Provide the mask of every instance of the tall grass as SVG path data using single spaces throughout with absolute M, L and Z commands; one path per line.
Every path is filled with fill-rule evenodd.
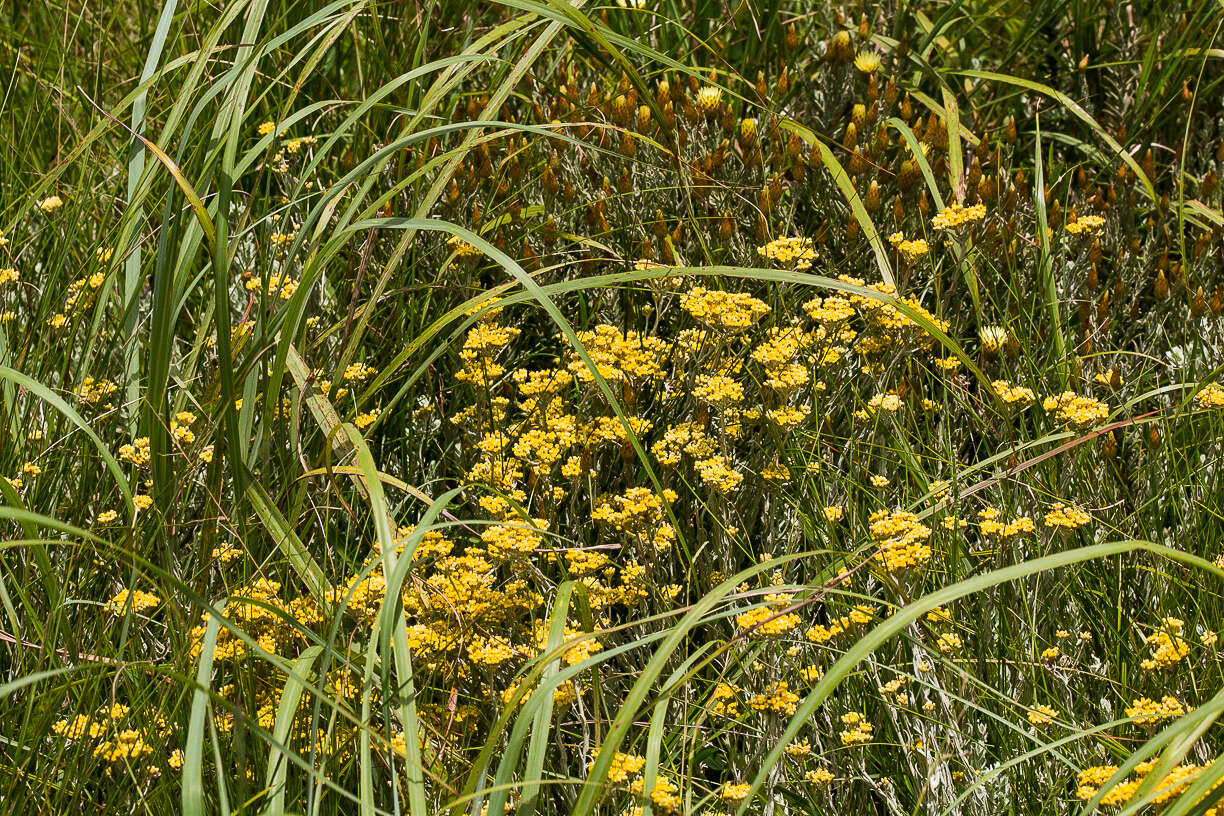
M 169 2 L 3 8 L 0 192 L 0 297 L 0 799 L 6 812 L 361 813 L 1073 813 L 1212 813 L 1220 765 L 1221 472 L 1222 235 L 1219 7 L 1208 3 L 656 4 L 507 0 L 491 5 L 235 0 L 214 6 Z M 1100 415 L 1064 418 L 1041 398 L 1067 392 L 1096 397 Z M 807 264 L 757 251 L 785 236 L 811 239 Z M 943 232 L 932 217 L 978 203 L 986 216 Z M 741 305 L 694 306 L 703 291 L 743 293 Z M 1135 701 L 1168 697 L 1178 711 L 1146 719 Z M 897 542 L 927 550 L 902 564 L 886 560 Z M 1059 502 L 1088 515 L 1059 527 Z M 719 321 L 756 308 L 739 328 Z

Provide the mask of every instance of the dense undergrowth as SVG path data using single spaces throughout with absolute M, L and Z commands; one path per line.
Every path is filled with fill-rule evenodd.
M 1220 6 L 1204 3 L 656 4 L 282 2 L 4 7 L 0 225 L 0 799 L 4 812 L 227 813 L 927 814 L 1216 813 L 1224 666 L 1219 646 L 1224 555 L 1224 304 Z

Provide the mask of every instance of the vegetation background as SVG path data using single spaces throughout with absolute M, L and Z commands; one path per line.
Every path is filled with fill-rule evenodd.
M 971 813 L 1216 813 L 1224 669 L 1215 638 L 1221 626 L 1224 250 L 1221 4 L 1214 2 L 1031 0 L 855 3 L 505 0 L 118 2 L 0 3 L 0 556 L 0 811 L 45 814 L 83 806 L 107 813 Z

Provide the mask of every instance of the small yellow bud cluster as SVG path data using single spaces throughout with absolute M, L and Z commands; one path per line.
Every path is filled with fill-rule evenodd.
M 521 559 L 534 551 L 542 542 L 542 538 L 534 529 L 524 526 L 498 525 L 489 528 L 481 533 L 481 538 L 487 547 L 490 557 L 499 561 L 507 561 Z
M 1106 221 L 1104 217 L 1096 215 L 1086 215 L 1079 218 L 1066 224 L 1065 229 L 1069 234 L 1076 235 L 1086 234 L 1095 236 L 1100 235 Z
M 720 798 L 725 802 L 732 804 L 737 804 L 743 801 L 747 796 L 752 787 L 746 783 L 726 783 L 720 793 Z
M 1049 705 L 1040 704 L 1033 707 L 1027 712 L 1026 716 L 1030 724 L 1037 726 L 1049 725 L 1058 716 L 1058 712 Z
M 1035 528 L 1032 519 L 1026 516 L 1021 516 L 1011 521 L 1005 523 L 998 521 L 1000 513 L 996 508 L 988 507 L 978 512 L 979 529 L 983 536 L 995 541 L 1005 542 L 1020 535 L 1033 532 Z
M 964 645 L 962 640 L 956 633 L 944 633 L 939 636 L 936 641 L 936 645 L 940 652 L 946 654 L 954 652 L 960 649 Z
M 830 784 L 834 779 L 834 775 L 826 769 L 822 768 L 817 768 L 808 771 L 805 775 L 804 779 L 808 782 L 818 787 L 824 787 Z
M 1069 391 L 1056 396 L 1044 398 L 1043 407 L 1046 412 L 1052 414 L 1062 424 L 1072 429 L 1085 429 L 1106 420 L 1109 415 L 1109 405 L 1091 397 L 1081 396 Z
M 1145 642 L 1151 650 L 1151 657 L 1143 660 L 1140 666 L 1146 670 L 1161 669 L 1170 667 L 1178 663 L 1189 654 L 1189 645 L 1180 635 L 1185 623 L 1181 619 L 1174 617 L 1166 617 L 1162 619 L 1162 628 L 1148 635 Z
M 1043 522 L 1046 527 L 1059 527 L 1067 529 L 1075 529 L 1091 522 L 1091 516 L 1080 508 L 1057 502 L 1045 516 Z
M 766 597 L 767 605 L 746 611 L 736 617 L 737 626 L 753 638 L 766 638 L 779 636 L 798 627 L 802 622 L 799 616 L 793 612 L 787 613 L 782 612 L 792 600 L 788 593 L 772 593 Z
M 922 524 L 916 514 L 902 510 L 891 511 L 881 510 L 873 513 L 869 520 L 870 532 L 873 540 L 880 545 L 874 557 L 889 572 L 927 563 L 931 556 L 931 548 L 926 542 L 932 533 L 931 529 Z
M 913 240 L 905 239 L 902 233 L 898 232 L 890 235 L 888 239 L 891 245 L 908 261 L 912 261 L 927 254 L 929 250 L 927 242 L 923 239 L 915 239 Z
M 1224 388 L 1214 382 L 1207 385 L 1195 395 L 1194 402 L 1199 409 L 1208 410 L 1215 410 L 1224 409 Z
M 78 396 L 83 403 L 94 405 L 103 401 L 117 390 L 117 385 L 111 381 L 106 379 L 96 380 L 92 377 L 85 377 L 77 391 Z
M 795 714 L 799 701 L 799 697 L 788 689 L 788 684 L 784 681 L 779 681 L 769 685 L 764 692 L 749 698 L 748 703 L 749 707 L 757 711 L 766 711 L 789 716 Z
M 956 227 L 982 220 L 986 214 L 985 205 L 981 204 L 966 207 L 958 203 L 953 203 L 935 215 L 932 221 L 932 227 L 938 231 L 946 231 Z
M 992 384 L 992 388 L 1002 401 L 1010 406 L 1027 406 L 1035 402 L 1036 397 L 1032 389 L 1022 386 L 1018 386 L 1004 380 L 994 380 Z
M 780 265 L 800 270 L 806 270 L 811 268 L 812 263 L 818 256 L 811 239 L 804 237 L 783 237 L 774 240 L 757 249 L 759 255 Z
M 846 728 L 839 733 L 841 741 L 844 746 L 862 745 L 870 742 L 873 737 L 873 727 L 864 714 L 859 712 L 848 712 L 841 717 L 841 722 Z
M 129 603 L 133 612 L 138 614 L 154 609 L 161 603 L 161 599 L 154 594 L 140 590 L 134 590 L 122 589 L 106 604 L 105 611 L 118 616 L 126 614 Z
M 1171 719 L 1184 715 L 1187 709 L 1177 698 L 1167 694 L 1159 702 L 1146 697 L 1134 699 L 1131 706 L 1126 708 L 1127 716 L 1133 718 L 1136 723 L 1142 725 L 1153 725 L 1167 719 Z
M 763 302 L 744 293 L 732 293 L 695 287 L 681 296 L 681 307 L 696 319 L 709 327 L 734 332 L 741 332 L 750 328 L 764 315 L 770 311 L 769 307 Z

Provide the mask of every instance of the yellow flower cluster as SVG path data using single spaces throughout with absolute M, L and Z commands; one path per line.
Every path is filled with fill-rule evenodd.
M 780 484 L 787 481 L 792 477 L 790 471 L 786 466 L 779 464 L 772 464 L 763 467 L 760 474 L 763 479 L 775 484 Z
M 797 695 L 789 690 L 787 682 L 783 681 L 778 681 L 769 685 L 764 692 L 748 699 L 748 706 L 756 711 L 769 712 L 789 716 L 795 713 L 800 699 Z
M 1208 410 L 1215 410 L 1224 409 L 1224 388 L 1214 382 L 1207 385 L 1195 395 L 1194 402 L 1199 409 Z
M 543 541 L 542 536 L 530 527 L 518 525 L 498 525 L 490 527 L 481 533 L 480 539 L 485 543 L 489 555 L 494 561 L 501 562 L 522 560 L 535 551 Z M 547 528 L 547 523 L 536 519 L 535 524 L 542 528 Z
M 1136 723 L 1142 725 L 1154 725 L 1164 720 L 1179 717 L 1188 712 L 1186 708 L 1175 696 L 1167 695 L 1158 701 L 1145 697 L 1134 699 L 1131 705 L 1126 708 L 1127 716 L 1133 718 Z
M 646 761 L 644 757 L 632 754 L 617 752 L 613 757 L 607 776 L 608 781 L 617 784 L 624 784 L 634 777 L 641 773 Z M 588 767 L 593 766 L 593 760 Z
M 841 716 L 841 721 L 844 727 L 839 735 L 842 745 L 847 746 L 861 745 L 871 742 L 873 735 L 873 727 L 863 713 L 851 711 Z
M 931 558 L 931 547 L 926 543 L 932 533 L 931 529 L 922 524 L 917 515 L 909 511 L 899 510 L 891 511 L 882 510 L 874 512 L 868 520 L 872 540 L 880 546 L 873 557 L 890 572 L 924 564 Z
M 132 443 L 126 443 L 119 448 L 119 458 L 124 461 L 137 465 L 139 467 L 144 467 L 148 465 L 150 458 L 150 441 L 148 437 L 135 438 Z
M 748 796 L 751 786 L 747 783 L 726 783 L 720 793 L 720 798 L 725 802 L 732 804 L 737 804 L 743 801 Z
M 788 745 L 785 749 L 787 756 L 794 758 L 800 758 L 812 755 L 812 748 L 809 739 L 805 738 Z
M 740 713 L 739 704 L 736 696 L 740 690 L 737 685 L 720 682 L 715 687 L 712 693 L 711 702 L 709 707 L 712 714 L 728 718 L 737 718 Z
M 807 771 L 804 778 L 808 782 L 818 787 L 824 787 L 830 784 L 835 778 L 831 772 L 823 768 L 818 768 Z
M 1071 429 L 1084 429 L 1105 421 L 1109 415 L 1109 405 L 1090 397 L 1082 396 L 1068 391 L 1056 396 L 1047 397 L 1043 401 L 1043 408 L 1048 413 L 1052 413 L 1059 422 Z
M 286 621 L 293 620 L 306 627 L 322 620 L 321 612 L 310 596 L 303 596 L 287 602 L 281 599 L 281 583 L 263 578 L 258 578 L 239 589 L 223 606 L 223 615 L 254 640 L 260 648 L 269 653 L 279 653 L 291 645 L 301 645 L 303 634 Z M 220 629 L 213 657 L 216 661 L 234 660 L 247 654 L 248 646 L 228 625 Z M 199 624 L 189 634 L 190 652 L 194 659 L 200 655 L 210 613 L 204 613 Z
M 765 368 L 765 386 L 781 394 L 788 394 L 805 385 L 810 380 L 809 367 L 832 364 L 840 357 L 843 349 L 836 347 L 826 347 L 821 353 L 809 354 L 808 350 L 820 343 L 826 337 L 823 328 L 816 332 L 807 332 L 795 327 L 770 329 L 764 340 L 752 349 L 752 359 Z
M 1075 529 L 1091 522 L 1089 514 L 1079 507 L 1058 502 L 1053 505 L 1050 511 L 1045 514 L 1043 522 L 1046 527 L 1059 527 L 1067 529 Z
M 700 322 L 711 328 L 732 332 L 742 332 L 752 327 L 759 319 L 770 311 L 769 307 L 763 302 L 747 294 L 710 290 L 703 287 L 695 287 L 681 296 L 681 307 Z
M 854 307 L 849 299 L 839 296 L 832 296 L 824 298 L 814 298 L 804 303 L 803 308 L 810 318 L 823 326 L 834 326 L 850 319 L 856 315 Z
M 786 405 L 767 410 L 765 414 L 767 419 L 782 430 L 789 431 L 797 427 L 805 421 L 809 415 L 810 409 L 806 406 L 795 406 Z
M 248 291 L 255 292 L 263 291 L 265 287 L 269 294 L 284 300 L 289 300 L 296 293 L 300 281 L 290 277 L 287 272 L 274 272 L 262 277 L 251 277 L 245 283 L 245 287 Z
M 580 629 L 566 625 L 564 632 L 564 637 L 567 647 L 563 654 L 563 660 L 567 666 L 577 665 L 599 652 L 602 647 L 599 639 Z M 532 637 L 536 653 L 542 653 L 546 652 L 549 633 L 549 626 L 547 621 L 541 620 L 535 624 Z
M 979 204 L 967 207 L 959 203 L 953 203 L 935 215 L 932 221 L 932 227 L 938 231 L 945 231 L 960 226 L 982 220 L 986 214 L 985 205 Z
M 1184 764 L 1175 766 L 1164 778 L 1157 781 L 1151 792 L 1151 804 L 1158 806 L 1170 801 L 1184 791 L 1209 765 Z M 1117 783 L 1106 792 L 1100 802 L 1107 807 L 1116 807 L 1128 803 L 1160 760 L 1154 759 L 1137 764 L 1134 778 Z M 1079 772 L 1077 778 L 1077 797 L 1086 801 L 1097 795 L 1101 788 L 1118 770 L 1117 766 L 1107 765 L 1087 768 Z M 1213 807 L 1204 812 L 1213 816 L 1219 812 L 1219 807 Z
M 940 652 L 946 654 L 954 652 L 963 647 L 963 641 L 956 633 L 944 633 L 939 636 L 936 641 L 936 645 Z
M 994 380 L 992 384 L 992 388 L 1002 401 L 1010 406 L 1027 406 L 1035 402 L 1036 397 L 1032 389 L 1022 386 L 1015 385 L 1005 380 Z
M 783 266 L 792 267 L 798 270 L 807 270 L 811 268 L 812 263 L 818 256 L 811 239 L 803 237 L 782 237 L 774 240 L 763 246 L 759 247 L 757 251 L 760 256 Z
M 97 405 L 109 397 L 117 390 L 117 384 L 107 379 L 96 380 L 92 377 L 85 377 L 77 391 L 77 395 L 83 403 L 90 405 Z
M 1030 724 L 1037 726 L 1050 725 L 1059 714 L 1053 707 L 1043 704 L 1038 704 L 1027 711 L 1026 716 Z
M 736 617 L 737 626 L 753 638 L 766 638 L 779 636 L 800 626 L 802 621 L 798 615 L 792 612 L 786 613 L 782 612 L 791 602 L 791 596 L 786 593 L 772 593 L 766 596 L 766 605 L 749 610 Z
M 632 331 L 625 332 L 607 324 L 602 324 L 589 331 L 581 331 L 577 333 L 578 340 L 586 350 L 601 377 L 611 383 L 643 383 L 662 378 L 664 374 L 662 363 L 668 352 L 668 346 L 661 338 Z M 572 352 L 568 366 L 569 371 L 582 382 L 589 383 L 595 379 L 587 365 L 576 352 Z
M 870 398 L 865 409 L 856 410 L 854 414 L 855 418 L 860 421 L 867 421 L 879 415 L 889 415 L 897 413 L 904 405 L 902 398 L 896 392 L 889 391 L 875 394 Z
M 922 239 L 905 239 L 902 233 L 898 232 L 890 235 L 888 238 L 889 243 L 908 261 L 912 261 L 927 254 L 929 250 L 926 240 Z
M 1085 215 L 1067 223 L 1064 228 L 1069 234 L 1076 235 L 1086 234 L 1093 235 L 1100 235 L 1106 221 L 1104 217 L 1096 215 Z
M 459 355 L 463 365 L 454 375 L 455 379 L 461 382 L 466 382 L 478 387 L 490 387 L 506 370 L 494 359 L 521 333 L 518 329 L 501 325 L 492 318 L 499 310 L 494 310 L 485 314 L 482 319 L 468 334 Z M 350 379 L 346 370 L 346 379 Z
M 370 365 L 363 363 L 354 363 L 347 366 L 344 371 L 342 376 L 345 381 L 361 383 L 377 373 L 377 369 Z M 516 331 L 515 336 L 518 336 Z
M 862 312 L 865 326 L 854 347 L 861 354 L 877 361 L 873 370 L 880 370 L 878 359 L 887 354 L 930 349 L 934 341 L 924 325 L 929 324 L 942 331 L 946 331 L 950 324 L 927 311 L 916 298 L 898 296 L 895 287 L 882 283 L 867 284 L 861 279 L 843 275 L 838 280 L 854 285 L 864 287 L 896 301 L 900 306 L 868 295 L 850 294 L 846 299 Z M 910 317 L 903 309 L 914 314 L 923 324 Z M 829 299 L 818 308 L 823 311 Z
M 979 529 L 983 536 L 995 541 L 1004 542 L 1023 534 L 1032 533 L 1035 528 L 1034 522 L 1028 516 L 1021 516 L 1006 523 L 998 521 L 1000 514 L 998 510 L 989 506 L 978 512 Z
M 133 763 L 139 760 L 144 760 L 155 752 L 155 746 L 163 745 L 173 732 L 169 722 L 160 714 L 139 723 L 131 722 L 129 706 L 118 702 L 98 709 L 93 715 L 79 714 L 71 718 L 63 718 L 53 724 L 51 732 L 68 740 L 85 740 L 96 741 L 91 756 L 112 763 Z M 155 764 L 149 764 L 142 769 L 151 776 L 159 775 L 162 769 Z M 176 756 L 181 757 L 181 751 L 176 750 L 167 757 L 167 765 L 175 767 Z
M 743 475 L 735 469 L 729 459 L 721 454 L 698 460 L 693 464 L 703 483 L 712 488 L 721 495 L 725 495 L 736 489 L 743 481 Z
M 69 312 L 90 302 L 96 290 L 100 288 L 107 278 L 106 272 L 98 271 L 88 276 L 75 280 L 68 285 L 62 308 L 64 312 Z M 62 315 L 56 315 L 51 321 L 53 325 L 67 319 Z M 4 273 L 0 271 L 0 277 Z
M 298 232 L 295 230 L 286 233 L 278 232 L 273 232 L 270 237 L 270 242 L 275 249 L 287 249 L 293 242 L 296 238 Z
M 483 252 L 457 236 L 451 236 L 446 241 L 447 246 L 455 253 L 458 259 L 474 259 L 482 256 Z
M 1189 654 L 1189 645 L 1180 635 L 1185 623 L 1181 619 L 1174 617 L 1164 617 L 1161 628 L 1148 635 L 1145 641 L 1152 655 L 1141 662 L 1141 667 L 1146 670 L 1169 668 L 1179 662 Z
M 719 410 L 738 404 L 743 400 L 744 394 L 743 387 L 731 377 L 723 375 L 708 375 L 704 374 L 698 376 L 696 386 L 693 393 L 701 401 Z
M 663 775 L 657 775 L 654 781 L 654 786 L 650 794 L 650 800 L 653 807 L 667 814 L 677 813 L 681 810 L 683 802 L 679 795 L 679 786 L 668 777 Z M 644 793 L 644 781 L 640 778 L 633 781 L 628 788 L 634 796 L 642 797 Z
M 170 432 L 172 437 L 180 443 L 185 445 L 190 444 L 195 441 L 196 437 L 194 432 L 190 427 L 196 420 L 196 414 L 186 411 L 179 411 L 170 423 Z
M 156 608 L 161 603 L 161 599 L 155 594 L 139 590 L 129 590 L 125 588 L 117 593 L 105 606 L 105 610 L 110 613 L 119 616 L 126 614 L 129 604 L 134 613 L 140 614 Z
M 805 637 L 810 641 L 821 644 L 826 643 L 835 637 L 846 631 L 849 627 L 849 623 L 848 619 L 832 621 L 828 627 L 820 624 L 815 625 L 808 630 Z
M 831 619 L 828 626 L 817 624 L 810 628 L 806 633 L 806 637 L 809 641 L 820 644 L 826 643 L 835 637 L 850 630 L 856 625 L 863 625 L 871 621 L 875 610 L 867 605 L 856 605 L 848 616 L 845 615 Z
M 657 553 L 664 553 L 670 550 L 675 539 L 675 530 L 666 520 L 666 505 L 675 501 L 678 497 L 674 491 L 665 488 L 662 497 L 647 488 L 636 487 L 628 489 L 623 495 L 602 498 L 592 512 L 592 519 L 607 524 L 629 537 L 640 551 L 651 550 Z

